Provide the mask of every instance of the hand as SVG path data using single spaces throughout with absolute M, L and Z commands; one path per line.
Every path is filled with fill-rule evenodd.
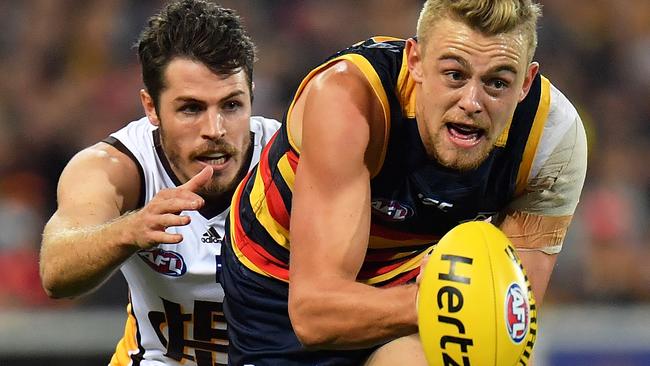
M 191 220 L 189 216 L 180 215 L 182 211 L 200 209 L 205 203 L 202 197 L 197 194 L 198 190 L 204 186 L 210 181 L 213 171 L 211 167 L 206 167 L 184 184 L 178 187 L 159 191 L 143 208 L 127 216 L 128 224 L 129 242 L 140 249 L 148 249 L 161 243 L 174 244 L 181 242 L 184 238 L 179 234 L 168 233 L 164 231 L 169 227 L 188 225 Z
M 422 278 L 427 262 L 428 263 L 431 254 L 426 254 L 422 259 L 420 266 L 420 270 L 418 275 L 416 278 L 416 284 L 419 286 L 421 282 Z

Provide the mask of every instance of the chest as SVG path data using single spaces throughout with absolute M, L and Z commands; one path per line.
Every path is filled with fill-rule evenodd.
M 168 228 L 167 232 L 182 235 L 183 239 L 179 244 L 162 244 L 147 250 L 138 251 L 137 255 L 142 263 L 146 264 L 153 275 L 174 278 L 179 280 L 205 276 L 214 277 L 220 265 L 221 246 L 224 234 L 224 220 L 217 218 L 209 221 L 196 212 L 185 212 L 182 214 L 190 216 L 191 220 L 189 225 Z
M 371 191 L 372 219 L 373 225 L 396 231 L 422 235 L 441 236 L 455 226 L 462 222 L 487 219 L 502 209 L 512 198 L 514 190 L 514 183 L 517 171 L 514 164 L 505 164 L 500 153 L 495 153 L 477 170 L 469 172 L 455 172 L 435 164 L 426 164 L 411 168 L 406 164 L 394 164 L 390 162 L 371 183 Z

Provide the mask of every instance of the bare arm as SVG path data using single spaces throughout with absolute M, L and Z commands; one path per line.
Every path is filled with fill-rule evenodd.
M 182 210 L 199 208 L 204 201 L 189 189 L 176 189 L 162 191 L 142 209 L 135 212 L 128 212 L 135 209 L 139 195 L 140 179 L 134 162 L 110 145 L 100 143 L 77 154 L 68 164 L 60 177 L 57 194 L 58 208 L 45 227 L 41 249 L 40 271 L 43 287 L 48 295 L 55 298 L 72 297 L 83 294 L 97 287 L 137 250 L 151 247 L 160 243 L 179 243 L 183 238 L 177 234 L 169 234 L 164 231 L 166 227 L 189 224 L 189 217 L 177 215 Z M 204 171 L 183 186 L 195 186 L 204 183 L 209 178 Z
M 513 243 L 525 269 L 538 307 L 542 304 L 546 289 L 558 255 L 557 253 L 548 253 L 541 250 L 541 243 L 549 244 L 552 235 L 560 233 L 562 238 L 555 238 L 551 240 L 562 240 L 570 221 L 571 217 L 556 217 L 532 215 L 519 212 L 515 212 L 507 215 L 500 227 Z M 536 242 L 540 247 L 534 248 Z
M 370 223 L 370 169 L 364 159 L 367 155 L 373 119 L 384 117 L 369 85 L 356 67 L 341 61 L 316 78 L 301 98 L 305 98 L 302 119 L 302 137 L 301 158 L 296 175 L 291 218 L 291 244 L 289 302 L 289 312 L 294 329 L 300 340 L 306 347 L 339 349 L 365 347 L 405 335 L 417 332 L 416 297 L 417 285 L 407 285 L 382 290 L 355 281 L 363 262 L 367 248 Z

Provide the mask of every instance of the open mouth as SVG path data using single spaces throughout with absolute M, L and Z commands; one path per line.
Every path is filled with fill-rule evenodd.
M 459 145 L 465 147 L 469 147 L 477 145 L 485 134 L 485 130 L 477 127 L 465 124 L 455 123 L 446 123 L 446 126 L 452 141 Z
M 216 165 L 216 166 L 225 164 L 227 162 L 231 159 L 231 155 L 230 154 L 219 152 L 221 153 L 216 153 L 204 154 L 197 157 L 195 159 L 209 165 Z

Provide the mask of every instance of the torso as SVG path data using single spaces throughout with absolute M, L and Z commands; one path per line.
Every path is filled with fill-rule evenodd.
M 236 225 L 234 250 L 245 265 L 256 272 L 285 281 L 288 280 L 288 255 L 290 248 L 288 229 L 292 185 L 300 151 L 297 122 L 302 111 L 300 96 L 309 88 L 309 81 L 335 63 L 342 61 L 357 64 L 377 93 L 386 117 L 380 124 L 386 132 L 378 155 L 382 163 L 371 179 L 371 226 L 368 253 L 357 280 L 377 286 L 394 285 L 410 280 L 417 275 L 420 260 L 432 247 L 442 235 L 461 222 L 487 219 L 505 207 L 526 183 L 533 158 L 550 108 L 550 82 L 538 75 L 529 94 L 518 106 L 512 121 L 485 162 L 475 171 L 461 173 L 447 169 L 427 158 L 417 127 L 414 110 L 414 85 L 408 73 L 404 59 L 404 41 L 384 38 L 370 40 L 338 53 L 306 78 L 296 94 L 297 98 L 289 113 L 290 119 L 264 153 L 261 164 L 238 193 L 242 198 L 237 200 L 239 209 L 232 214 Z M 261 231 L 243 229 L 251 226 L 265 229 L 267 236 Z M 283 161 L 291 162 L 283 169 L 274 169 Z M 268 186 L 287 187 L 269 191 Z M 379 135 L 382 128 L 372 127 Z M 254 193 L 265 191 L 266 197 Z M 250 210 L 256 206 L 264 209 Z
M 227 209 L 211 217 L 205 217 L 197 211 L 182 212 L 192 218 L 189 226 L 171 227 L 166 231 L 180 233 L 184 239 L 180 244 L 162 244 L 152 249 L 139 251 L 123 264 L 121 268 L 130 290 L 130 301 L 124 338 L 119 343 L 110 365 L 126 365 L 132 363 L 142 365 L 227 365 L 227 334 L 222 310 L 223 290 L 217 279 L 221 264 L 220 254 Z M 174 175 L 160 149 L 156 149 L 157 131 L 145 118 L 130 124 L 105 140 L 130 155 L 140 169 L 143 182 L 140 203 L 146 205 L 161 189 L 177 187 L 180 183 Z M 277 122 L 258 118 L 250 120 L 254 144 L 253 158 L 250 167 L 257 163 L 262 146 L 278 126 Z

